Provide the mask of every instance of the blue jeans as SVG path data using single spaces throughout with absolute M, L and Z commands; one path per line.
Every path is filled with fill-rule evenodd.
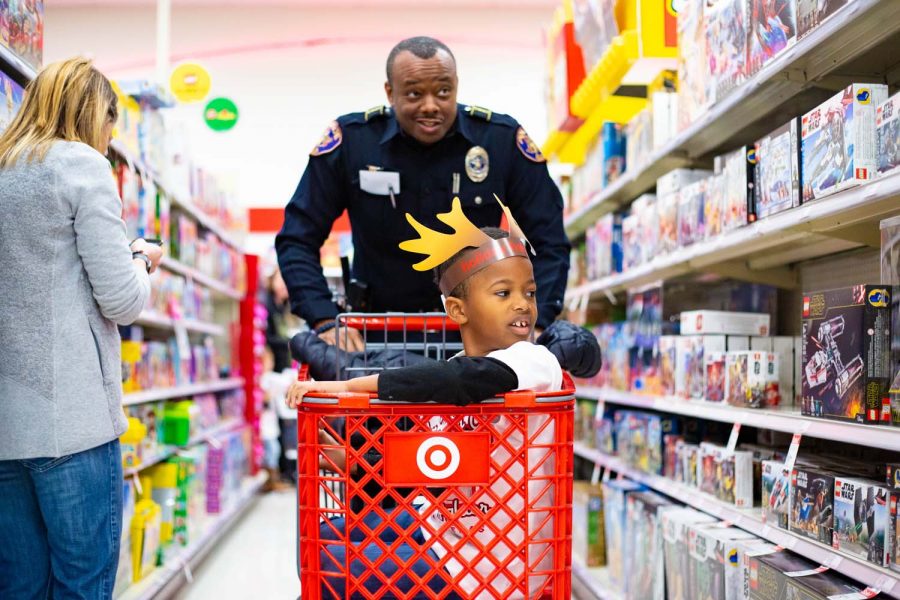
M 380 599 L 392 599 L 397 597 L 384 591 L 382 580 L 371 574 L 370 566 L 384 555 L 381 549 L 374 541 L 358 550 L 365 557 L 364 561 L 354 559 L 347 568 L 346 546 L 342 543 L 325 545 L 320 552 L 320 567 L 322 571 L 341 572 L 346 571 L 355 578 L 369 577 L 364 579 L 366 590 L 376 595 Z M 400 537 L 399 531 L 403 531 L 420 548 L 427 543 L 418 525 L 417 515 L 398 509 L 389 513 L 392 524 L 379 534 L 379 540 L 386 545 L 394 544 Z M 430 589 L 437 593 L 446 589 L 450 585 L 444 577 L 447 573 L 434 567 L 440 559 L 430 548 L 427 552 L 428 560 L 421 556 L 405 567 L 405 571 L 413 573 L 424 580 Z M 379 565 L 379 572 L 389 577 L 395 575 L 400 568 L 396 561 L 406 562 L 416 555 L 417 549 L 408 543 L 393 546 L 390 556 Z M 325 580 L 334 590 L 322 584 L 322 599 L 338 598 L 342 600 L 346 597 L 346 577 L 326 576 Z M 343 535 L 346 531 L 346 520 L 342 517 L 320 524 L 320 540 L 338 540 L 335 529 Z M 368 529 L 373 530 L 383 522 L 378 513 L 370 512 L 361 520 Z M 415 584 L 409 577 L 404 576 L 393 582 L 395 587 L 405 593 L 411 592 Z M 355 547 L 366 541 L 366 534 L 361 528 L 350 531 L 350 541 Z M 460 596 L 451 592 L 445 600 L 457 600 Z M 423 592 L 412 597 L 417 600 L 429 598 Z M 351 598 L 362 598 L 356 594 Z
M 122 520 L 122 468 L 119 440 L 113 441 L 95 448 L 63 457 L 0 461 L 0 597 L 5 600 L 62 599 L 106 600 L 111 598 L 118 562 Z

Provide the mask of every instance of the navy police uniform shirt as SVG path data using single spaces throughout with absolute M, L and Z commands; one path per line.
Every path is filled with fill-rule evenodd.
M 389 108 L 382 107 L 337 118 L 311 153 L 309 163 L 285 211 L 285 222 L 276 240 L 279 264 L 289 291 L 293 312 L 311 324 L 335 317 L 338 311 L 321 270 L 319 252 L 335 221 L 347 208 L 351 225 L 354 254 L 352 276 L 368 285 L 370 310 L 410 312 L 441 310 L 440 295 L 432 273 L 414 271 L 411 265 L 420 259 L 400 249 L 398 244 L 417 235 L 404 216 L 407 212 L 428 227 L 446 231 L 447 227 L 436 219 L 436 214 L 449 211 L 454 195 L 460 198 L 466 216 L 479 227 L 500 225 L 501 211 L 494 194 L 507 204 L 537 253 L 532 258 L 537 286 L 538 327 L 546 327 L 560 313 L 567 279 L 570 246 L 563 228 L 561 194 L 549 175 L 545 161 L 537 147 L 513 118 L 480 108 L 459 106 L 456 122 L 442 141 L 427 146 L 404 134 Z

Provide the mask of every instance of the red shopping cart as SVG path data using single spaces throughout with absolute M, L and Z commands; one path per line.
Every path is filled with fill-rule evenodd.
M 428 599 L 535 598 L 569 599 L 571 595 L 571 510 L 573 455 L 573 387 L 568 377 L 565 391 L 551 393 L 517 392 L 470 406 L 388 403 L 366 394 L 308 395 L 298 411 L 298 562 L 303 598 Z M 341 315 L 340 326 L 408 332 L 426 330 L 445 336 L 449 328 L 444 315 Z M 411 350 L 409 336 L 400 336 L 406 350 Z M 442 357 L 448 353 L 444 345 L 435 351 Z

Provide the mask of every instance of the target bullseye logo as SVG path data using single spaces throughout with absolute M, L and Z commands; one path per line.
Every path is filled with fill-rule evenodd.
M 419 485 L 433 487 L 444 487 L 450 485 L 487 485 L 489 481 L 490 453 L 490 435 L 482 432 L 436 432 L 432 433 L 390 432 L 384 434 L 384 483 L 389 486 L 394 485 L 400 486 Z
M 452 476 L 458 469 L 460 462 L 460 452 L 458 446 L 451 440 L 442 436 L 430 437 L 421 444 L 416 453 L 416 463 L 420 471 L 431 479 L 442 480 Z

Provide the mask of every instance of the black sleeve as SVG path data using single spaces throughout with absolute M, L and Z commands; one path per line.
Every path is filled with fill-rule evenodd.
M 508 365 L 497 359 L 486 357 L 461 357 L 445 362 L 427 362 L 419 365 L 397 369 L 387 370 L 380 374 L 378 380 L 378 398 L 384 400 L 410 402 L 436 402 L 448 404 L 465 405 L 478 402 L 518 388 L 518 376 Z
M 305 320 L 311 325 L 321 320 L 334 318 L 339 312 L 323 274 L 320 262 L 320 249 L 330 232 L 334 222 L 346 207 L 343 181 L 340 176 L 340 162 L 343 148 L 338 148 L 329 154 L 310 157 L 307 167 L 290 202 L 286 205 L 284 224 L 275 241 L 280 269 L 289 292 L 292 312 Z

